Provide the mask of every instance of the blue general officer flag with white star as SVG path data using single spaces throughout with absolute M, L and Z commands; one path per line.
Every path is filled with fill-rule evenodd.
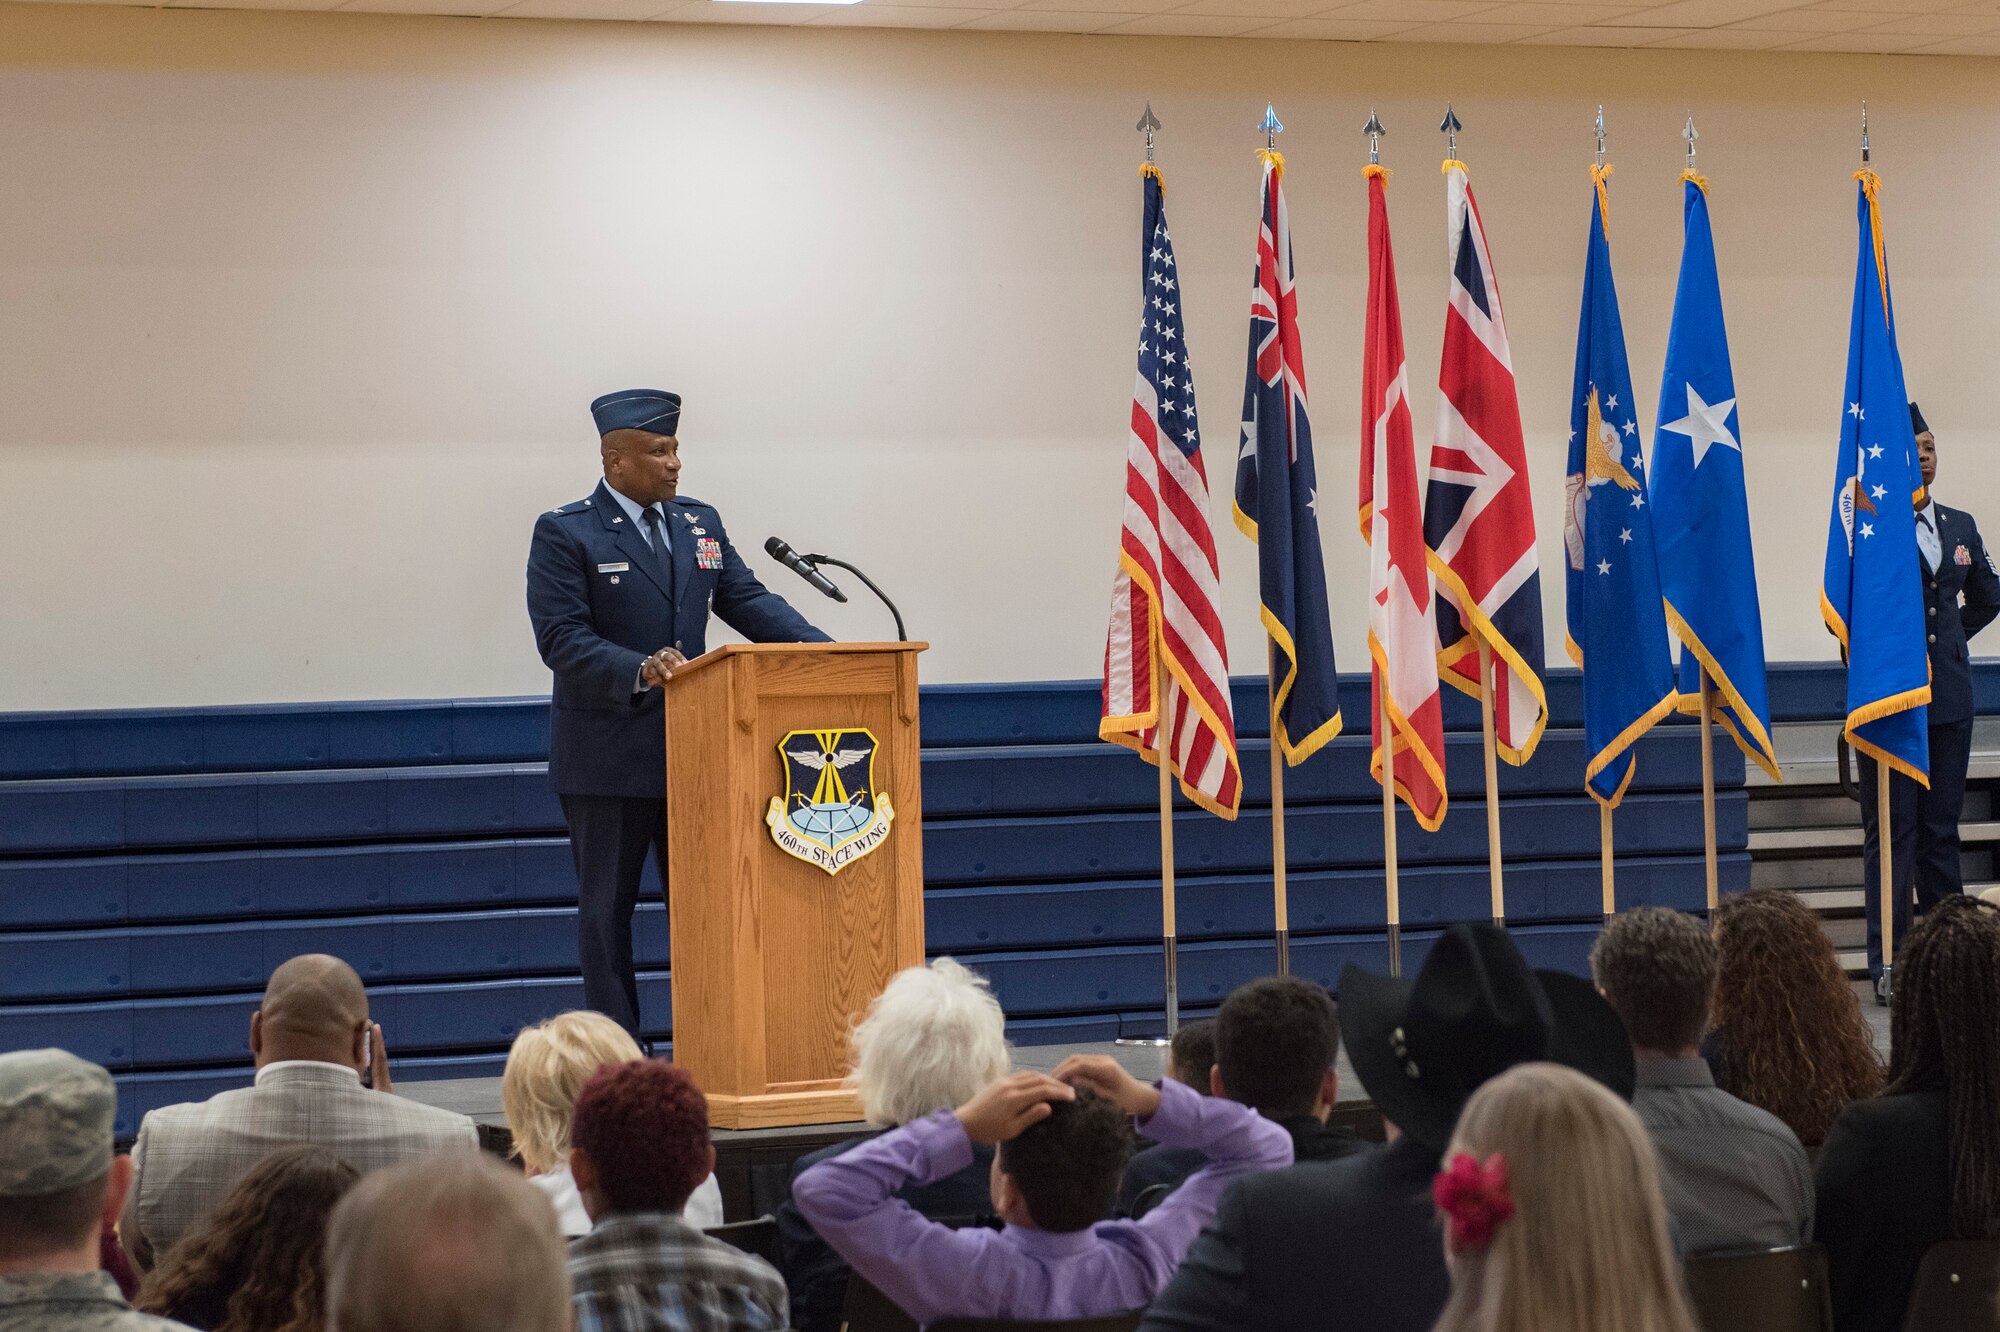
M 1660 579 L 1671 625 L 1683 645 L 1677 679 L 1681 710 L 1699 714 L 1702 673 L 1714 683 L 1716 715 L 1743 751 L 1776 779 L 1780 776 L 1770 736 L 1765 661 L 1736 398 L 1719 287 L 1705 183 L 1692 176 L 1684 178 L 1684 248 L 1663 376 L 1653 454 L 1651 497 L 1656 517 Z
M 1836 469 L 1823 584 L 1822 613 L 1828 627 L 1840 641 L 1848 664 L 1845 734 L 1852 747 L 1928 785 L 1927 707 L 1930 697 L 1925 608 L 1912 500 L 1922 486 L 1883 257 L 1876 176 L 1863 171 L 1858 201 L 1859 241 L 1842 431 Z
M 1615 809 L 1631 779 L 1636 763 L 1629 749 L 1647 730 L 1674 710 L 1676 698 L 1642 451 L 1607 240 L 1608 197 L 1602 169 L 1592 171 L 1595 185 L 1574 379 L 1565 522 L 1568 651 L 1583 672 L 1588 791 L 1601 803 Z

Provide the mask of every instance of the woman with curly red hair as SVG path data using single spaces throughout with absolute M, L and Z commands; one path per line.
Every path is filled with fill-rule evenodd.
M 1820 1146 L 1847 1104 L 1876 1095 L 1883 1086 L 1883 1066 L 1857 998 L 1815 913 L 1793 892 L 1768 888 L 1753 890 L 1724 902 L 1714 914 L 1714 932 L 1720 955 L 1712 1034 L 1704 1048 L 1719 1088 L 1784 1120 L 1808 1149 Z
M 323 1332 L 323 1254 L 327 1223 L 335 1205 L 359 1179 L 357 1171 L 324 1147 L 295 1147 L 274 1152 L 242 1177 L 206 1222 L 174 1244 L 148 1278 L 135 1304 L 139 1309 L 209 1332 Z

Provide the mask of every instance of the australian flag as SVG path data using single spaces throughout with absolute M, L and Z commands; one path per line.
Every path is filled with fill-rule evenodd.
M 1565 517 L 1568 651 L 1583 672 L 1588 789 L 1600 803 L 1616 808 L 1636 768 L 1630 746 L 1675 708 L 1676 696 L 1641 445 L 1607 240 L 1608 195 L 1602 174 L 1596 176 L 1574 378 Z
M 1822 614 L 1848 660 L 1845 736 L 1855 749 L 1924 784 L 1928 785 L 1927 707 L 1930 697 L 1925 612 L 1912 500 L 1922 486 L 1882 253 L 1877 177 L 1863 171 L 1858 201 L 1859 249 L 1852 312 L 1844 411 L 1829 526 L 1822 595 Z
M 1716 692 L 1716 715 L 1745 754 L 1776 779 L 1780 776 L 1770 735 L 1765 660 L 1736 397 L 1721 302 L 1705 183 L 1690 175 L 1684 182 L 1684 248 L 1663 377 L 1653 456 L 1652 498 L 1658 523 L 1660 577 L 1673 628 L 1683 644 L 1677 673 L 1682 711 L 1700 712 L 1701 675 L 1707 673 Z
M 1241 447 L 1235 484 L 1234 515 L 1238 526 L 1259 546 L 1261 619 L 1273 643 L 1274 739 L 1289 764 L 1299 764 L 1340 732 L 1342 725 L 1317 513 L 1317 495 L 1287 210 L 1282 190 L 1283 156 L 1266 151 L 1250 322 Z

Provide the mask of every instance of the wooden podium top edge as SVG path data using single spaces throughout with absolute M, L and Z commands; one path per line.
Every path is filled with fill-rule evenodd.
M 796 655 L 898 652 L 920 653 L 928 648 L 928 641 L 902 642 L 830 643 L 738 643 L 719 646 L 693 659 L 675 671 L 675 678 L 680 678 L 702 669 L 713 663 L 738 655 Z

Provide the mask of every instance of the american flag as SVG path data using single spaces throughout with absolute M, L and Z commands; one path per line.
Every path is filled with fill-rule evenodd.
M 1542 613 L 1534 518 L 1514 373 L 1499 292 L 1478 208 L 1463 163 L 1447 160 L 1449 251 L 1452 273 L 1440 374 L 1440 401 L 1429 468 L 1424 527 L 1438 593 L 1436 609 L 1442 679 L 1476 698 L 1480 692 L 1479 645 L 1483 639 L 1491 648 L 1496 741 L 1499 756 L 1518 766 L 1531 758 L 1546 724 Z
M 1163 746 L 1189 800 L 1225 818 L 1235 818 L 1241 802 L 1241 778 L 1230 699 L 1216 550 L 1208 519 L 1209 487 L 1201 456 L 1194 393 L 1180 310 L 1181 296 L 1158 171 L 1144 168 L 1143 301 L 1129 439 L 1123 526 L 1105 657 L 1100 735 L 1158 763 Z
M 1383 168 L 1367 167 L 1369 195 L 1369 279 L 1364 354 L 1359 489 L 1360 529 L 1371 548 L 1369 643 L 1373 661 L 1372 774 L 1395 789 L 1427 831 L 1438 831 L 1447 810 L 1443 736 L 1431 575 L 1427 567 L 1398 292 L 1385 198 Z M 1383 734 L 1385 708 L 1392 732 Z

